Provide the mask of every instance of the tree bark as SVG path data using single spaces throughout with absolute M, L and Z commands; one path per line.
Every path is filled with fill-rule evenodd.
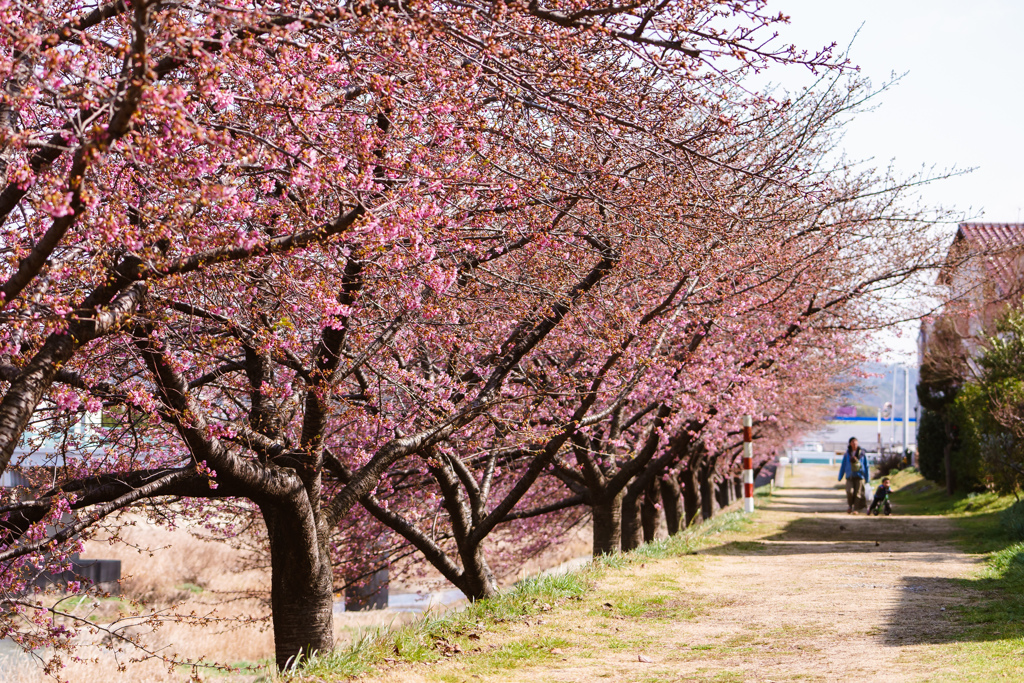
M 943 457 L 945 473 L 945 484 L 947 495 L 951 496 L 954 494 L 955 482 L 952 464 L 952 444 L 948 442 L 944 445 L 943 452 Z
M 462 583 L 459 587 L 468 598 L 475 600 L 492 597 L 498 594 L 498 586 L 496 578 L 485 558 L 482 547 L 478 545 L 472 550 L 461 555 L 463 562 L 463 568 Z
M 732 480 L 733 490 L 732 501 L 738 500 L 743 498 L 743 482 L 742 477 L 734 477 Z
M 678 479 L 674 475 L 660 480 L 662 502 L 666 520 L 666 525 L 669 536 L 677 534 L 680 530 L 682 520 L 680 518 L 681 511 L 680 507 L 681 489 Z
M 643 501 L 641 508 L 641 521 L 643 529 L 643 538 L 644 542 L 648 543 L 652 542 L 655 538 L 660 519 L 660 510 L 661 496 L 660 477 L 652 479 L 645 491 Z
M 632 550 L 640 546 L 643 542 L 643 530 L 641 518 L 641 507 L 638 495 L 633 495 L 628 491 L 622 496 L 621 513 L 621 548 L 624 552 Z
M 715 511 L 715 489 L 710 468 L 702 467 L 699 472 L 698 477 L 702 517 L 705 521 L 711 519 Z
M 278 668 L 282 670 L 297 661 L 304 660 L 316 652 L 326 653 L 333 650 L 333 572 L 326 545 L 320 543 L 315 532 L 316 524 L 310 524 L 312 514 L 305 515 L 290 509 L 266 506 L 261 509 L 267 526 L 272 568 L 271 593 L 276 660 Z
M 683 528 L 688 527 L 692 525 L 696 522 L 702 507 L 700 497 L 700 486 L 698 469 L 688 468 L 682 471 L 683 521 Z
M 725 508 L 731 503 L 732 489 L 732 483 L 730 478 L 723 478 L 721 481 L 717 482 L 716 489 L 716 497 L 718 502 L 719 508 Z
M 595 500 L 592 511 L 593 521 L 593 555 L 596 556 L 616 553 L 621 547 L 621 524 L 622 502 L 623 493 L 620 491 L 617 495 L 604 497 Z

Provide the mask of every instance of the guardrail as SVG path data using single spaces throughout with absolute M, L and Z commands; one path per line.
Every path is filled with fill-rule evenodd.
M 789 457 L 792 463 L 797 464 L 805 463 L 808 464 L 822 464 L 835 465 L 837 457 L 841 460 L 841 456 L 836 456 L 835 454 L 814 452 L 806 452 L 804 453 L 791 453 Z
M 806 451 L 802 452 L 789 452 L 787 457 L 789 457 L 791 463 L 796 464 L 804 463 L 807 464 L 826 464 L 834 466 L 841 462 L 843 454 L 827 452 L 821 452 Z M 878 453 L 865 453 L 869 464 L 875 464 L 879 458 Z

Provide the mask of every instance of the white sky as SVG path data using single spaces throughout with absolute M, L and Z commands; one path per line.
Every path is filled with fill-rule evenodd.
M 844 145 L 850 158 L 870 159 L 884 167 L 892 160 L 895 168 L 909 174 L 925 167 L 976 169 L 972 173 L 921 188 L 922 202 L 958 210 L 968 219 L 995 222 L 1024 222 L 1024 60 L 1019 32 L 1024 25 L 1024 0 L 830 0 L 770 0 L 767 10 L 790 15 L 791 24 L 780 29 L 780 39 L 811 51 L 835 41 L 840 51 L 853 41 L 850 58 L 877 87 L 894 74 L 907 74 L 881 98 L 878 109 L 858 116 L 850 125 Z M 908 361 L 915 361 L 916 328 L 915 324 L 899 338 L 886 334 L 885 339 Z M 812 76 L 788 68 L 781 74 L 773 68 L 770 78 L 790 88 L 810 84 Z

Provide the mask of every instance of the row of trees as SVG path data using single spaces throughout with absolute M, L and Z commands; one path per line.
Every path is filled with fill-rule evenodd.
M 60 443 L 58 459 L 33 489 L 0 505 L 0 587 L 4 592 L 0 633 L 30 647 L 71 645 L 75 633 L 58 605 L 24 599 L 26 583 L 40 567 L 60 568 L 93 525 L 140 505 L 157 520 L 198 520 L 226 539 L 256 531 L 268 566 L 277 662 L 331 648 L 334 589 L 380 559 L 413 550 L 471 598 L 487 597 L 520 552 L 543 545 L 583 513 L 592 517 L 596 554 L 631 548 L 652 534 L 652 510 L 665 506 L 671 532 L 708 515 L 736 481 L 740 415 L 754 414 L 762 462 L 791 435 L 820 418 L 836 392 L 831 379 L 860 359 L 862 332 L 895 319 L 883 296 L 941 261 L 941 245 L 920 229 L 924 215 L 904 207 L 912 185 L 847 163 L 833 153 L 843 122 L 867 94 L 831 55 L 770 47 L 771 15 L 761 1 L 610 4 L 352 2 L 324 11 L 304 2 L 7 2 L 0 11 L 0 114 L 2 326 L 0 330 L 0 471 L 11 470 L 40 439 Z M 743 78 L 773 63 L 797 63 L 826 73 L 816 87 L 789 98 L 750 93 Z M 87 411 L 105 416 L 95 435 L 76 435 L 71 427 Z

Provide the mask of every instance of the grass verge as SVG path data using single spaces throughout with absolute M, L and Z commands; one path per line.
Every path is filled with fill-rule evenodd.
M 1015 678 L 1020 675 L 1020 663 L 1024 650 L 1024 542 L 1019 537 L 1019 523 L 1011 514 L 1016 497 L 988 492 L 947 496 L 944 487 L 924 479 L 914 470 L 897 473 L 893 478 L 894 490 L 893 500 L 899 514 L 942 515 L 952 519 L 957 529 L 956 541 L 966 552 L 982 556 L 984 565 L 976 577 L 958 581 L 977 598 L 955 609 L 955 617 L 962 627 L 957 631 L 951 656 L 956 663 L 957 678 L 979 680 L 993 676 Z
M 331 653 L 319 654 L 296 664 L 280 678 L 291 683 L 344 680 L 381 667 L 402 663 L 434 662 L 472 650 L 483 632 L 499 632 L 513 624 L 563 605 L 582 600 L 607 572 L 654 560 L 670 558 L 694 553 L 712 542 L 711 538 L 719 533 L 742 530 L 749 518 L 738 512 L 727 512 L 673 537 L 646 544 L 631 552 L 599 557 L 580 569 L 563 574 L 534 577 L 519 582 L 511 589 L 495 597 L 470 603 L 463 609 L 426 615 L 419 621 L 396 628 L 384 627 L 367 631 L 349 645 Z M 464 672 L 472 670 L 488 671 L 513 667 L 522 660 L 538 661 L 564 645 L 558 638 L 509 639 L 496 649 L 470 658 Z M 637 609 L 657 609 L 662 605 L 636 605 Z

